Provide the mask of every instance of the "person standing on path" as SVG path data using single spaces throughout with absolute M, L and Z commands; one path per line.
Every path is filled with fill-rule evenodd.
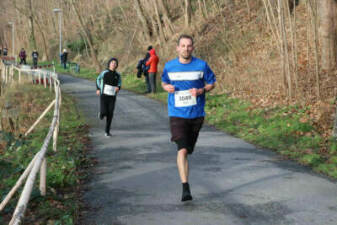
M 192 154 L 201 128 L 204 120 L 205 113 L 204 109 L 205 103 L 205 93 L 211 91 L 215 86 L 216 79 L 214 74 L 206 62 L 191 55 L 194 49 L 192 36 L 186 35 L 181 35 L 178 40 L 177 46 L 178 58 L 172 60 L 166 63 L 162 75 L 162 86 L 164 90 L 168 92 L 168 112 L 170 119 L 171 141 L 175 142 L 177 146 L 177 165 L 179 174 L 183 188 L 181 201 L 193 200 L 188 181 L 189 172 L 188 159 L 188 154 Z
M 105 136 L 109 137 L 111 136 L 110 131 L 111 124 L 114 112 L 115 105 L 117 93 L 121 90 L 121 76 L 116 70 L 118 66 L 118 62 L 117 58 L 111 58 L 108 62 L 106 70 L 102 71 L 99 75 L 96 80 L 96 86 L 97 88 L 96 93 L 100 98 L 100 108 L 99 119 L 106 117 Z
M 151 93 L 151 85 L 150 83 L 148 69 L 149 71 L 150 66 L 147 66 L 145 65 L 148 60 L 149 60 L 150 56 L 150 55 L 149 51 L 153 49 L 152 45 L 148 46 L 146 55 L 145 56 L 142 62 L 142 67 L 143 73 L 145 77 L 146 87 L 147 85 L 147 91 L 144 93 L 148 94 L 146 93 Z
M 22 48 L 19 54 L 20 62 L 20 64 L 22 64 L 26 65 L 26 53 L 24 49 L 25 48 Z
M 151 91 L 152 93 L 156 93 L 156 78 L 157 68 L 159 60 L 158 56 L 156 54 L 154 49 L 153 48 L 149 51 L 150 57 L 146 63 L 145 65 L 150 67 L 148 71 L 149 81 L 151 87 Z
M 61 63 L 63 66 L 65 70 L 66 68 L 66 66 L 68 57 L 68 53 L 66 49 L 63 49 L 63 52 L 60 57 L 61 57 Z
M 3 50 L 3 56 L 7 56 L 8 54 L 8 50 L 6 46 Z
M 32 53 L 33 64 L 33 68 L 37 68 L 38 62 L 39 52 L 38 54 L 37 50 L 34 50 Z

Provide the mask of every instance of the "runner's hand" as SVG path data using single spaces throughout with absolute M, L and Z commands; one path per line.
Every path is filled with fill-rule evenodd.
M 174 93 L 175 89 L 175 87 L 173 85 L 169 84 L 168 84 L 164 86 L 164 88 L 167 92 L 171 93 Z
M 118 88 L 120 87 L 116 87 L 116 93 L 118 93 L 120 89 Z
M 204 92 L 204 88 L 196 89 L 198 88 L 194 88 L 190 89 L 190 91 L 191 95 L 195 97 L 203 94 Z
M 96 90 L 96 93 L 99 97 L 100 95 L 100 90 Z
M 198 89 L 194 88 L 190 89 L 190 92 L 192 96 L 196 97 L 198 94 Z

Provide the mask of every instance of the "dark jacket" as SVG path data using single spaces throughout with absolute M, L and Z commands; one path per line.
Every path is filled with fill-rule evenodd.
M 25 59 L 26 58 L 26 54 L 25 50 L 21 50 L 19 54 L 20 59 Z
M 140 78 L 143 73 L 145 77 L 146 76 L 148 75 L 148 71 L 150 67 L 145 65 L 146 61 L 150 58 L 150 54 L 151 53 L 147 52 L 144 58 L 139 60 L 136 69 L 137 67 L 137 77 Z
M 104 84 L 107 84 L 113 86 L 117 86 L 120 90 L 121 88 L 121 76 L 118 72 L 109 70 L 104 70 L 104 71 L 100 73 L 96 80 L 96 87 L 98 91 L 99 89 L 102 95 L 103 92 Z
M 63 52 L 61 55 L 61 59 L 62 63 L 66 63 L 67 62 L 68 52 Z
M 32 54 L 32 58 L 37 60 L 39 55 L 37 51 L 33 51 Z

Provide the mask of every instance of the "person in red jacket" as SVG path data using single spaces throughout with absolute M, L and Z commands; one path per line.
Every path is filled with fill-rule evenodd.
M 154 49 L 152 49 L 149 51 L 150 57 L 146 63 L 146 66 L 150 66 L 149 71 L 148 69 L 150 84 L 151 88 L 151 92 L 154 93 L 156 92 L 156 78 L 157 68 L 159 60 L 158 56 L 156 54 Z

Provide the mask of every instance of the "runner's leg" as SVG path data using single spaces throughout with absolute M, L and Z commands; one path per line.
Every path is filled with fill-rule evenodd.
M 114 111 L 115 103 L 116 98 L 114 97 L 108 97 L 107 102 L 107 113 L 106 126 L 105 130 L 106 134 L 108 134 L 109 136 L 110 132 L 111 124 L 113 116 Z
M 186 148 L 183 148 L 177 152 L 177 164 L 178 170 L 180 177 L 182 183 L 184 183 L 188 182 L 188 161 L 187 156 L 188 152 Z

